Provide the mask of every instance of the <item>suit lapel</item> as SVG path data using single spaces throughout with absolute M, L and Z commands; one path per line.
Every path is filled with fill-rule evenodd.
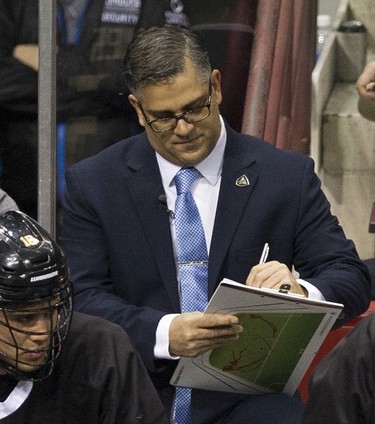
M 130 172 L 125 179 L 134 202 L 146 236 L 161 277 L 172 304 L 175 310 L 180 311 L 176 271 L 170 229 L 169 216 L 167 212 L 161 208 L 161 204 L 159 200 L 159 196 L 164 193 L 161 178 L 154 151 L 150 146 L 146 135 L 137 142 L 134 153 L 128 163 L 126 172 Z
M 251 141 L 244 141 L 250 144 L 247 149 L 238 148 L 239 143 L 244 143 L 243 139 L 238 141 L 238 137 L 234 132 L 227 128 L 228 133 L 227 142 L 224 158 L 220 191 L 210 249 L 209 266 L 209 297 L 211 297 L 217 286 L 220 270 L 224 260 L 247 204 L 258 179 L 258 175 L 251 170 L 251 166 L 255 161 L 251 146 Z
M 163 188 L 155 154 L 144 134 L 136 144 L 133 154 L 128 162 L 124 182 L 128 187 L 135 204 L 153 255 L 162 279 L 174 308 L 179 311 L 179 302 L 174 254 L 171 240 L 169 218 L 168 214 L 160 208 L 159 196 L 163 193 Z M 251 169 L 256 160 L 255 151 L 251 146 L 251 140 L 239 140 L 239 135 L 227 128 L 228 134 L 223 166 L 221 185 L 210 250 L 209 264 L 209 296 L 210 298 L 217 286 L 221 268 L 252 192 L 258 179 L 258 174 Z M 245 148 L 238 148 L 238 143 L 249 143 Z

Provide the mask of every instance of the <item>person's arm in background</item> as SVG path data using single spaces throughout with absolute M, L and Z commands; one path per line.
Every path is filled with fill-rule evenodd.
M 7 111 L 36 116 L 38 108 L 38 20 L 38 0 L 32 0 L 25 2 L 21 0 L 14 0 L 10 3 L 6 0 L 0 0 L 0 107 Z M 74 115 L 74 110 L 87 111 L 90 107 L 93 96 L 98 102 L 97 81 L 90 85 L 86 85 L 85 91 L 74 86 L 74 78 L 82 74 L 95 75 L 95 65 L 89 60 L 91 39 L 89 36 L 85 41 L 76 45 L 59 45 L 56 66 L 57 102 L 59 117 L 64 120 L 63 114 Z
M 38 45 L 34 44 L 20 44 L 15 47 L 13 51 L 13 57 L 23 63 L 27 66 L 37 71 L 39 70 L 39 49 Z
M 0 0 L 0 106 L 5 109 L 16 112 L 21 112 L 31 114 L 37 114 L 38 75 L 35 69 L 19 59 L 22 55 L 35 57 L 35 46 L 37 42 L 37 32 L 35 29 L 37 25 L 37 1 L 25 2 L 17 0 L 10 2 L 6 0 Z M 15 46 L 29 44 L 30 50 L 28 46 L 24 51 L 17 51 Z M 24 28 L 20 28 L 21 22 L 23 22 Z M 27 20 L 21 18 L 27 16 Z M 31 55 L 31 50 L 34 50 Z
M 370 121 L 375 121 L 375 59 L 366 65 L 357 80 L 356 84 L 356 88 L 358 92 L 358 109 L 362 116 L 366 119 Z
M 356 88 L 359 94 L 364 97 L 367 98 L 375 99 L 375 60 L 368 63 L 364 68 L 356 83 Z

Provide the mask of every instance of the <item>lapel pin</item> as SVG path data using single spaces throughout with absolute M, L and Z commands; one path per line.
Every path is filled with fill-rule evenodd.
M 246 175 L 243 175 L 238 178 L 237 178 L 236 182 L 236 186 L 241 187 L 245 187 L 250 185 L 250 182 Z

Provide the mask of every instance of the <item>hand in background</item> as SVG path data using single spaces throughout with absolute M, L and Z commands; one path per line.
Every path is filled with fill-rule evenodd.
M 364 68 L 356 83 L 356 89 L 360 95 L 366 98 L 370 98 L 375 99 L 375 60 L 368 63 Z
M 38 45 L 34 44 L 20 44 L 15 47 L 13 51 L 13 57 L 17 59 L 23 63 L 38 72 L 39 66 L 39 49 Z

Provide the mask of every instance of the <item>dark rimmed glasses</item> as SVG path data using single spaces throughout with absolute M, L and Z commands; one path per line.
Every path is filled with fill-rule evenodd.
M 185 122 L 193 124 L 202 121 L 210 116 L 211 98 L 211 82 L 209 85 L 209 94 L 207 103 L 204 105 L 192 108 L 186 111 L 179 114 L 175 114 L 167 117 L 150 120 L 147 117 L 140 103 L 139 104 L 141 110 L 146 122 L 151 128 L 155 132 L 165 132 L 170 131 L 175 129 L 180 119 L 183 119 Z

